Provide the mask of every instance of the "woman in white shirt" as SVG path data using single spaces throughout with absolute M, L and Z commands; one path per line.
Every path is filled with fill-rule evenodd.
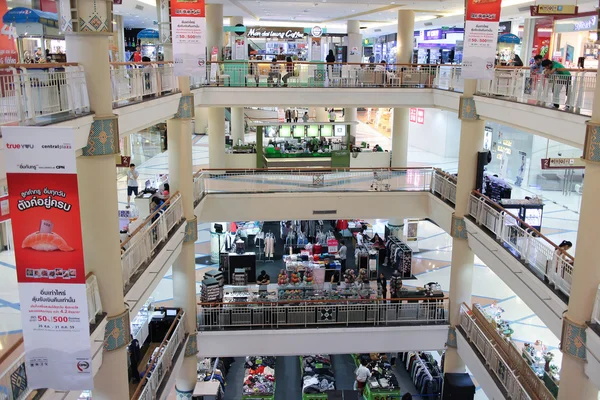
M 366 366 L 367 362 L 366 360 L 361 360 L 361 363 L 355 372 L 356 376 L 356 388 L 362 397 L 364 390 L 367 381 L 372 374 Z

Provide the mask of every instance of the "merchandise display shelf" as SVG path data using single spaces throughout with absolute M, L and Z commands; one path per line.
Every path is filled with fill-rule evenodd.
M 320 393 L 302 393 L 302 400 L 327 400 L 329 397 L 328 393 L 332 392 L 328 390 L 327 391 Z M 304 366 L 303 359 L 304 361 L 304 356 L 299 356 L 300 367 L 301 375 L 301 385 L 303 385 L 304 381 L 303 382 L 304 376 Z
M 275 400 L 276 386 L 276 373 L 274 369 L 276 363 L 273 363 L 273 391 L 270 393 L 243 393 L 241 397 L 242 400 Z M 250 368 L 246 368 L 244 375 L 244 379 L 250 375 Z M 258 359 L 265 359 L 262 357 L 256 357 L 256 362 L 255 366 L 260 365 L 263 363 L 258 361 Z M 259 373 L 253 376 L 260 376 L 264 375 Z M 247 362 L 250 357 L 247 357 L 246 360 Z

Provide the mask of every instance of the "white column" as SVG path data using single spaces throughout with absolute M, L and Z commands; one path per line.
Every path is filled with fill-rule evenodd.
M 233 141 L 234 146 L 238 145 L 240 141 L 243 143 L 245 142 L 244 115 L 244 107 L 231 107 L 231 137 Z
M 129 60 L 125 60 L 125 43 L 124 32 L 123 15 L 114 15 L 113 17 L 116 23 L 115 28 L 117 32 L 116 38 L 117 38 L 118 57 L 117 61 L 124 62 Z
M 458 226 L 464 228 L 464 222 L 463 217 L 468 214 L 468 204 L 471 192 L 475 188 L 476 172 L 478 151 L 483 150 L 485 120 L 467 120 L 463 119 L 461 123 L 457 187 L 456 192 L 456 205 L 453 217 L 453 230 Z M 461 237 L 453 231 L 450 286 L 449 291 L 449 321 L 451 328 L 460 325 L 460 307 L 463 302 L 470 306 L 473 280 L 474 254 L 468 245 L 467 237 Z M 445 372 L 452 373 L 460 373 L 465 372 L 465 366 L 455 347 L 448 347 L 445 359 Z M 465 80 L 464 98 L 472 98 L 476 85 L 476 80 Z
M 129 136 L 124 136 L 122 139 L 123 143 L 123 147 L 121 153 L 124 156 L 131 156 L 131 149 L 130 136 L 128 135 Z M 133 161 L 134 163 L 136 162 L 134 161 Z
M 524 27 L 521 51 L 519 55 L 523 62 L 525 66 L 529 66 L 529 61 L 532 56 L 532 51 L 533 41 L 535 30 L 535 18 L 524 18 Z
M 208 114 L 209 146 L 209 168 L 214 169 L 220 169 L 225 168 L 225 161 L 224 157 L 225 149 L 225 126 L 224 107 L 208 107 Z
M 347 36 L 348 56 L 347 58 L 349 63 L 360 63 L 362 56 L 362 36 L 360 32 L 360 21 L 350 20 L 347 23 Z M 352 54 L 354 48 L 358 49 Z
M 412 63 L 414 29 L 415 11 L 411 10 L 398 10 L 397 27 L 397 58 L 396 62 L 399 64 L 407 64 Z
M 81 210 L 82 233 L 86 271 L 93 272 L 97 277 L 103 308 L 109 318 L 121 316 L 125 312 L 118 218 L 110 218 L 118 213 L 118 200 L 116 180 L 115 154 L 103 155 L 83 156 L 77 157 L 77 169 Z M 66 46 L 69 50 L 69 61 L 78 63 L 84 66 L 91 110 L 95 113 L 95 121 L 114 118 L 112 107 L 112 90 L 108 54 L 108 33 L 86 34 L 66 34 Z M 102 365 L 94 378 L 94 398 L 101 400 L 108 400 L 129 398 L 127 359 L 127 350 L 125 346 L 109 351 L 104 351 Z M 98 57 L 99 53 L 107 56 Z M 118 153 L 118 145 L 114 151 Z M 113 123 L 118 124 L 115 118 Z
M 357 112 L 357 108 L 345 108 L 344 111 L 344 121 L 347 122 L 354 122 L 358 121 Z M 356 137 L 357 125 L 350 125 L 350 143 L 354 145 L 355 145 L 356 141 Z
M 391 166 L 399 168 L 408 166 L 408 148 L 409 126 L 409 108 L 394 108 L 392 118 L 392 147 Z
M 206 134 L 208 127 L 208 107 L 195 107 L 195 115 L 194 134 Z
M 223 17 L 223 4 L 206 4 L 206 13 L 207 35 L 206 46 L 207 44 L 207 54 L 209 61 L 211 54 L 213 46 L 218 48 L 218 60 L 222 62 L 222 48 L 224 44 Z
M 329 118 L 327 110 L 323 107 L 316 107 L 316 122 L 325 122 L 329 121 Z
M 194 212 L 192 145 L 192 118 L 187 118 L 167 119 L 167 129 L 169 136 L 168 162 L 169 166 L 169 178 L 171 193 L 179 192 L 182 197 L 184 216 L 187 224 L 191 224 L 195 233 L 197 223 Z M 185 237 L 181 252 L 173 264 L 172 268 L 173 274 L 173 283 L 174 305 L 181 308 L 185 311 L 185 331 L 190 335 L 196 335 L 196 309 L 195 238 Z M 185 357 L 176 381 L 176 388 L 178 392 L 188 393 L 193 390 L 197 381 L 196 356 Z M 179 77 L 180 87 L 189 88 L 189 77 Z M 190 96 L 189 89 L 183 91 L 183 96 Z
M 598 400 L 598 389 L 588 378 L 584 369 L 586 361 L 577 352 L 584 351 L 579 340 L 585 344 L 585 334 L 579 336 L 576 332 L 584 332 L 587 323 L 591 318 L 595 298 L 600 279 L 600 268 L 598 268 L 598 227 L 600 223 L 600 214 L 597 210 L 598 195 L 600 197 L 600 159 L 597 155 L 596 147 L 600 133 L 600 85 L 596 85 L 594 91 L 594 98 L 591 121 L 588 123 L 583 157 L 586 162 L 584 187 L 582 195 L 577 240 L 577 252 L 574 263 L 568 311 L 564 317 L 564 323 L 570 327 L 574 335 L 561 338 L 563 356 L 560 375 L 561 377 L 558 400 Z

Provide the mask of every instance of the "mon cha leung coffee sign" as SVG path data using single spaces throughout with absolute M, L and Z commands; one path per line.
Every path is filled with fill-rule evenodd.
M 296 28 L 274 27 L 253 27 L 248 29 L 247 33 L 247 37 L 252 38 L 264 38 L 285 39 L 289 40 L 305 38 L 304 28 Z

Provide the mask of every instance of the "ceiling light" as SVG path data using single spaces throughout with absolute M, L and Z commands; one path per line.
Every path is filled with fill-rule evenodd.
M 397 2 L 393 1 L 389 4 L 395 4 Z

